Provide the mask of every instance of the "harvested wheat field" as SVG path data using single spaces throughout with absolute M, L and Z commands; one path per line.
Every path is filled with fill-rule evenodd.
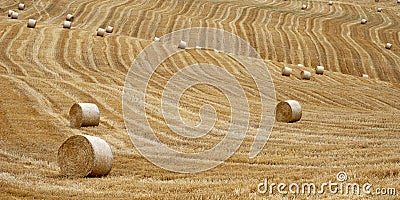
M 399 199 L 400 187 L 400 6 L 395 0 L 367 1 L 339 0 L 329 5 L 328 1 L 235 0 L 231 1 L 217 0 L 112 0 L 24 0 L 24 10 L 18 10 L 18 1 L 2 0 L 0 4 L 0 145 L 0 199 L 28 198 L 51 199 L 77 198 L 82 199 L 272 199 Z M 179 113 L 184 123 L 195 126 L 204 120 L 199 114 L 206 103 L 214 108 L 217 119 L 209 134 L 200 138 L 186 138 L 173 132 L 164 119 L 165 114 L 160 109 L 163 103 L 163 91 L 169 79 L 183 67 L 199 63 L 207 63 L 227 69 L 242 87 L 249 105 L 249 119 L 238 119 L 244 121 L 249 120 L 246 136 L 237 151 L 223 163 L 211 169 L 196 173 L 179 173 L 160 168 L 145 158 L 133 144 L 126 128 L 123 107 L 124 86 L 128 72 L 137 55 L 156 38 L 178 30 L 195 27 L 217 28 L 239 36 L 257 51 L 269 72 L 275 88 L 276 103 L 287 100 L 297 100 L 301 105 L 301 120 L 291 123 L 275 122 L 268 141 L 256 158 L 249 158 L 249 152 L 262 116 L 262 103 L 256 84 L 240 62 L 233 58 L 231 52 L 215 51 L 199 47 L 187 48 L 164 60 L 151 77 L 145 94 L 147 121 L 161 141 L 170 148 L 181 152 L 196 153 L 212 148 L 223 139 L 231 123 L 230 101 L 222 91 L 205 83 L 194 85 L 183 92 L 179 102 Z M 61 174 L 56 153 L 67 138 L 81 134 L 99 137 L 111 147 L 113 161 L 111 171 L 104 177 L 68 177 Z M 95 103 L 100 110 L 99 126 L 71 127 L 69 112 L 72 105 L 79 102 Z M 152 57 L 161 56 L 170 46 L 161 39 Z M 113 27 L 113 31 L 104 33 L 104 37 L 97 37 L 97 29 Z M 70 28 L 62 28 L 68 14 L 74 17 Z M 319 194 L 325 183 L 336 183 L 336 192 L 329 191 L 329 185 Z M 311 72 L 310 80 L 302 80 L 300 73 L 305 70 Z M 282 69 L 286 66 L 292 69 L 291 76 L 282 76 Z M 8 17 L 9 9 L 18 12 L 18 20 Z M 314 73 L 316 65 L 325 67 L 322 75 Z M 27 28 L 28 19 L 37 20 L 34 28 Z M 251 64 L 256 59 L 250 56 L 240 58 Z M 313 183 L 318 190 L 313 195 L 312 188 L 302 186 Z M 387 43 L 393 44 L 390 49 L 384 48 Z M 360 24 L 361 19 L 366 19 L 368 23 Z M 304 3 L 308 9 L 301 9 Z

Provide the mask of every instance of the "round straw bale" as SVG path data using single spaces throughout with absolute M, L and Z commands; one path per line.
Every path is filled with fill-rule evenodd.
M 21 3 L 19 3 L 18 8 L 20 10 L 24 10 L 25 8 L 25 4 Z
M 390 50 L 391 49 L 392 45 L 391 43 L 386 43 L 385 48 Z
M 362 78 L 368 78 L 370 77 L 366 74 L 362 74 Z
M 111 26 L 107 26 L 106 29 L 107 34 L 108 33 L 112 33 L 113 31 L 113 27 Z
M 367 22 L 367 20 L 366 19 L 362 19 L 361 22 L 361 24 L 366 24 Z
M 155 37 L 153 41 L 156 42 L 160 42 L 162 40 L 160 38 L 156 37 Z
M 70 109 L 69 113 L 70 121 L 70 126 L 74 128 L 76 128 L 88 126 L 97 126 L 99 125 L 100 117 L 100 112 L 96 104 L 90 103 L 75 103 Z
M 63 24 L 63 28 L 65 28 L 70 29 L 71 27 L 72 22 L 70 21 L 64 21 Z
M 57 161 L 61 171 L 61 175 L 72 177 L 88 177 L 86 176 L 94 177 L 105 176 L 111 171 L 113 163 L 113 157 L 111 149 L 107 142 L 100 138 L 92 136 L 86 135 L 76 135 L 69 138 L 59 147 L 58 152 Z
M 71 14 L 67 14 L 66 19 L 67 21 L 71 21 L 71 23 L 74 19 L 74 16 Z
M 329 1 L 328 3 L 329 5 L 333 5 L 333 1 Z
M 311 73 L 308 71 L 305 70 L 301 71 L 301 72 L 300 76 L 301 74 L 301 79 L 310 80 L 311 76 Z
M 299 102 L 295 100 L 285 100 L 287 101 L 280 102 L 276 107 L 276 120 L 279 122 L 287 122 L 285 123 L 295 122 L 300 120 L 302 116 L 302 110 L 301 106 Z
M 324 67 L 322 66 L 316 66 L 315 70 L 316 72 L 316 74 L 318 74 L 322 75 L 324 72 Z
M 186 42 L 182 40 L 181 40 L 178 46 L 178 48 L 182 49 L 186 49 L 187 45 L 187 42 Z
M 308 6 L 304 4 L 303 4 L 301 8 L 303 10 L 307 9 Z
M 377 8 L 377 12 L 382 12 L 382 8 Z
M 288 67 L 283 67 L 282 70 L 282 75 L 285 76 L 290 76 L 292 72 L 292 69 Z
M 11 19 L 18 19 L 18 15 L 20 15 L 16 12 L 13 12 L 11 15 Z
M 97 36 L 99 36 L 104 37 L 106 30 L 102 28 L 98 28 L 97 32 Z
M 9 10 L 8 13 L 8 17 L 11 17 L 13 12 L 15 11 Z
M 27 27 L 30 28 L 35 28 L 37 21 L 33 19 L 29 19 L 28 22 L 28 23 Z

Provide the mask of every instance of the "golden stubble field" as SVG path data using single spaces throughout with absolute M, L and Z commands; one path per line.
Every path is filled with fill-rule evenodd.
M 400 139 L 399 71 L 400 61 L 400 6 L 394 1 L 335 1 L 331 7 L 324 1 L 231 1 L 213 0 L 133 1 L 127 0 L 105 1 L 90 0 L 78 1 L 55 0 L 25 1 L 26 9 L 20 12 L 18 20 L 7 18 L 7 10 L 17 10 L 17 2 L 7 0 L 0 2 L 0 85 L 0 195 L 1 199 L 26 198 L 72 198 L 211 199 L 244 199 L 255 198 L 278 199 L 345 199 L 394 199 L 398 197 L 370 195 L 352 196 L 324 194 L 320 195 L 299 195 L 259 194 L 256 186 L 266 178 L 273 183 L 313 183 L 320 185 L 325 182 L 336 181 L 336 173 L 343 171 L 347 173 L 349 182 L 362 184 L 369 182 L 375 187 L 394 187 L 399 190 L 400 150 L 398 146 Z M 126 75 L 136 55 L 155 38 L 183 28 L 206 27 L 220 28 L 238 35 L 254 47 L 264 60 L 274 82 L 277 100 L 296 99 L 303 106 L 303 116 L 300 122 L 289 124 L 276 122 L 267 145 L 255 159 L 249 159 L 248 154 L 253 137 L 252 133 L 248 134 L 238 151 L 224 163 L 208 171 L 192 174 L 183 174 L 166 171 L 150 163 L 135 148 L 126 132 L 122 111 L 122 93 Z M 58 147 L 69 137 L 81 133 L 101 137 L 110 144 L 115 158 L 112 172 L 104 178 L 83 178 L 73 179 L 60 176 L 56 160 Z M 260 117 L 258 96 L 252 91 L 255 87 L 239 64 L 226 54 L 200 50 L 186 50 L 165 61 L 152 78 L 148 96 L 151 106 L 159 106 L 162 83 L 178 69 L 193 63 L 208 62 L 226 68 L 247 88 L 247 97 L 251 106 L 250 127 Z M 199 108 L 206 103 L 214 105 L 219 116 L 215 130 L 225 130 L 229 124 L 229 103 L 220 91 L 206 85 L 199 85 L 186 91 L 182 97 L 180 112 L 186 123 L 199 124 Z M 76 102 L 94 102 L 100 107 L 101 119 L 99 126 L 76 129 L 69 128 L 68 110 Z M 148 117 L 160 133 L 161 140 L 172 147 L 186 151 L 207 149 L 216 144 L 222 138 L 217 134 L 202 138 L 201 142 L 189 140 L 178 143 L 168 140 L 169 130 L 164 126 L 155 126 L 164 122 L 160 112 L 150 112 Z M 300 71 L 304 69 L 314 72 L 315 65 L 323 65 L 327 72 L 322 76 L 313 75 L 310 81 L 300 80 Z M 95 37 L 97 27 L 114 26 L 115 32 L 102 37 Z M 67 13 L 73 13 L 76 17 L 70 30 L 61 27 Z M 292 77 L 281 77 L 281 67 L 288 65 L 294 69 Z M 27 29 L 26 24 L 29 18 L 38 19 L 36 29 Z M 389 51 L 383 47 L 389 41 L 394 47 Z M 310 7 L 303 12 L 300 8 L 304 2 Z M 368 18 L 368 24 L 360 25 L 361 18 Z M 359 77 L 364 73 L 369 75 L 369 80 Z M 382 13 L 375 12 L 377 7 L 383 7 Z M 298 67 L 299 62 L 306 67 Z

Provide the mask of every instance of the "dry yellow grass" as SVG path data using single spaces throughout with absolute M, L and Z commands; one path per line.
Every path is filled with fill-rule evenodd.
M 123 0 L 109 1 L 25 0 L 25 10 L 19 12 L 18 21 L 6 17 L 6 10 L 18 10 L 16 1 L 6 0 L 0 2 L 1 13 L 0 18 L 0 81 L 2 85 L 0 103 L 0 197 L 6 198 L 133 198 L 150 199 L 161 198 L 184 199 L 246 199 L 250 198 L 293 199 L 292 195 L 257 195 L 257 185 L 266 178 L 274 182 L 312 182 L 319 184 L 335 179 L 337 172 L 346 171 L 350 181 L 359 183 L 370 182 L 375 186 L 398 187 L 400 164 L 400 105 L 397 101 L 400 97 L 400 64 L 399 7 L 396 2 L 384 1 L 377 3 L 385 12 L 377 13 L 375 3 L 346 0 L 329 5 L 325 2 L 310 2 L 306 12 L 300 11 L 301 1 L 234 1 L 212 0 L 133 1 Z M 259 98 L 254 91 L 255 86 L 239 63 L 224 54 L 210 51 L 186 50 L 165 61 L 151 79 L 147 98 L 152 106 L 160 105 L 160 93 L 166 77 L 170 77 L 174 71 L 188 64 L 206 61 L 226 68 L 244 85 L 251 109 L 249 133 L 238 151 L 223 164 L 208 171 L 195 174 L 181 174 L 166 171 L 150 163 L 133 146 L 125 129 L 122 113 L 122 92 L 126 75 L 135 56 L 157 36 L 161 36 L 175 30 L 196 26 L 221 28 L 238 35 L 255 47 L 265 60 L 274 82 L 278 101 L 293 99 L 301 101 L 303 112 L 301 121 L 290 124 L 277 122 L 266 146 L 255 159 L 249 159 L 248 155 L 259 115 Z M 214 105 L 219 115 L 214 132 L 199 141 L 181 139 L 176 135 L 170 136 L 159 112 L 151 112 L 149 117 L 151 125 L 156 128 L 162 141 L 180 151 L 195 152 L 210 148 L 221 139 L 220 130 L 225 130 L 229 122 L 229 103 L 217 89 L 206 85 L 199 85 L 185 92 L 182 98 L 180 112 L 187 124 L 198 124 L 199 105 L 206 103 Z M 114 167 L 107 177 L 70 179 L 61 176 L 57 164 L 57 151 L 62 142 L 76 134 L 99 136 L 110 144 L 114 158 Z M 69 107 L 76 102 L 92 102 L 97 104 L 102 114 L 99 127 L 69 128 Z M 325 67 L 324 76 L 313 76 L 310 81 L 300 81 L 300 72 L 321 64 Z M 94 30 L 108 25 L 115 27 L 114 33 L 96 38 Z M 375 198 L 377 196 L 346 196 L 325 194 L 316 197 L 331 199 L 352 198 L 356 199 Z M 62 24 L 68 12 L 75 16 L 72 29 L 63 29 Z M 291 77 L 280 76 L 283 65 L 294 69 Z M 38 19 L 36 29 L 26 28 L 26 19 Z M 394 45 L 389 52 L 382 44 L 388 42 Z M 368 24 L 360 25 L 360 18 L 368 18 Z M 363 73 L 371 75 L 369 79 L 359 77 Z M 307 67 L 297 67 L 296 63 L 302 63 Z M 295 199 L 304 199 L 308 196 L 300 195 Z M 379 199 L 396 199 L 385 196 Z

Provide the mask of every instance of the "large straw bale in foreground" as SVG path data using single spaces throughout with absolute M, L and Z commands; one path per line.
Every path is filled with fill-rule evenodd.
M 280 102 L 276 107 L 276 120 L 279 122 L 287 122 L 287 123 L 299 121 L 301 119 L 302 115 L 302 110 L 301 106 L 299 102 L 295 100 L 285 100 L 287 101 Z
M 70 177 L 84 177 L 88 176 L 93 177 L 104 176 L 108 174 L 112 169 L 113 157 L 111 149 L 109 145 L 104 140 L 97 137 L 86 135 L 76 135 L 69 138 L 62 144 L 58 150 L 58 156 L 57 161 L 61 171 L 62 175 Z

